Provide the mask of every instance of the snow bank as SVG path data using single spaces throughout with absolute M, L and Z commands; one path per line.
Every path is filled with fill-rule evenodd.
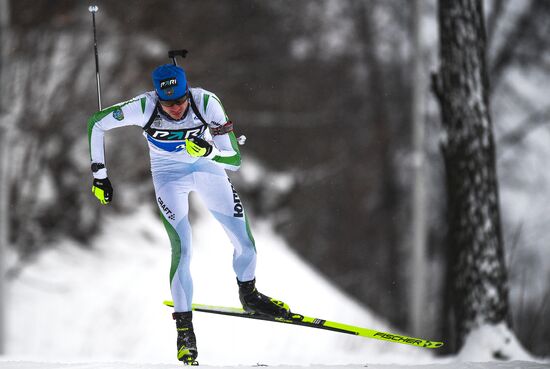
M 68 242 L 61 243 L 57 249 L 46 252 L 8 285 L 8 355 L 25 360 L 96 361 L 175 362 L 175 331 L 170 309 L 162 305 L 162 301 L 170 298 L 169 284 L 170 250 L 168 238 L 156 213 L 146 206 L 132 215 L 106 219 L 105 231 L 94 240 L 93 251 L 85 251 Z M 411 362 L 429 362 L 432 358 L 427 350 L 335 333 L 273 323 L 195 313 L 194 320 L 198 343 L 199 359 L 213 365 L 232 365 L 258 363 L 307 365 L 317 363 L 330 364 Z M 288 302 L 294 311 L 326 319 L 388 331 L 393 331 L 388 325 L 334 287 L 291 251 L 267 224 L 252 223 L 259 256 L 257 277 L 259 290 Z M 192 267 L 195 289 L 195 302 L 239 306 L 236 282 L 231 263 L 233 249 L 220 226 L 201 208 L 198 213 L 204 216 L 192 218 L 194 239 Z
M 496 325 L 484 325 L 473 331 L 469 334 L 457 358 L 463 361 L 475 359 L 477 361 L 489 361 L 497 359 L 507 359 L 533 361 L 534 359 L 521 345 L 515 336 L 504 323 Z
M 175 331 L 170 309 L 162 305 L 162 301 L 170 298 L 169 283 L 170 253 L 169 241 L 155 211 L 144 207 L 130 216 L 107 218 L 105 231 L 94 240 L 93 251 L 85 251 L 68 242 L 61 243 L 57 249 L 46 252 L 8 285 L 8 325 L 7 356 L 0 358 L 0 369 L 159 369 L 182 367 L 175 359 Z M 530 360 L 500 327 L 489 327 L 471 335 L 463 351 L 457 358 L 434 358 L 429 350 L 306 328 L 259 321 L 196 313 L 194 317 L 201 367 L 247 368 L 241 365 L 276 365 L 281 369 L 297 368 L 301 365 L 311 368 L 428 368 L 439 369 L 550 368 L 549 363 L 519 362 L 496 362 L 491 354 L 498 348 L 506 357 Z M 258 288 L 289 303 L 294 311 L 326 319 L 388 331 L 394 331 L 390 326 L 336 288 L 297 256 L 272 230 L 269 224 L 251 222 L 258 249 Z M 201 216 L 192 218 L 194 239 L 192 269 L 195 287 L 195 302 L 239 306 L 236 283 L 231 264 L 232 248 L 221 227 L 200 207 Z M 505 342 L 508 346 L 499 345 L 494 342 Z

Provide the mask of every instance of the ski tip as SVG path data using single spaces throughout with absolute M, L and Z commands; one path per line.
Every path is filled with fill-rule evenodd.
M 162 303 L 165 305 L 169 307 L 174 307 L 174 305 L 173 301 L 167 300 L 166 300 Z

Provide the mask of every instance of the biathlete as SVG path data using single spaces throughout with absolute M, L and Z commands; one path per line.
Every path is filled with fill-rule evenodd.
M 233 126 L 216 95 L 201 88 L 189 88 L 185 73 L 181 67 L 168 63 L 155 69 L 152 74 L 154 90 L 95 113 L 88 121 L 88 134 L 91 156 L 93 179 L 92 192 L 102 204 L 107 204 L 113 200 L 113 188 L 108 178 L 104 148 L 104 135 L 106 131 L 123 126 L 136 125 L 142 127 L 144 135 L 148 142 L 155 195 L 172 247 L 172 260 L 170 274 L 170 284 L 174 307 L 173 317 L 177 328 L 177 358 L 187 364 L 195 364 L 198 353 L 192 321 L 192 302 L 193 286 L 190 272 L 191 232 L 188 216 L 188 196 L 191 191 L 197 191 L 211 213 L 223 227 L 234 247 L 233 264 L 239 290 L 239 297 L 244 309 L 248 312 L 286 318 L 290 313 L 288 305 L 260 293 L 255 287 L 256 250 L 245 210 L 225 171 L 226 169 L 234 171 L 240 167 L 241 157 Z

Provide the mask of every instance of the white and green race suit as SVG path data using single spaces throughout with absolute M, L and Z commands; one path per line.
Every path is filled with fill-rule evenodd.
M 170 286 L 176 312 L 191 311 L 193 287 L 190 273 L 191 231 L 188 216 L 188 196 L 191 191 L 197 191 L 213 216 L 220 222 L 234 246 L 233 267 L 239 281 L 247 281 L 255 279 L 256 249 L 241 200 L 230 182 L 224 169 L 237 170 L 240 166 L 240 154 L 236 138 L 220 101 L 216 95 L 200 88 L 191 88 L 192 103 L 180 120 L 173 120 L 161 111 L 155 91 L 147 92 L 132 99 L 95 113 L 88 121 L 88 135 L 92 163 L 105 163 L 104 142 L 104 133 L 110 129 L 132 125 L 142 126 L 149 146 L 152 174 L 157 203 L 172 246 L 172 261 L 170 275 Z M 206 157 L 191 157 L 185 149 L 185 138 L 198 135 L 212 144 L 212 152 Z M 107 168 L 102 168 L 93 174 L 95 178 L 107 178 Z

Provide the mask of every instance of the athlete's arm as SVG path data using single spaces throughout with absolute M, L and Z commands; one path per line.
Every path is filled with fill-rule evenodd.
M 93 171 L 94 178 L 99 179 L 107 178 L 107 169 L 105 165 L 104 136 L 105 132 L 115 128 L 132 125 L 137 125 L 142 127 L 146 124 L 154 109 L 154 103 L 144 94 L 132 99 L 112 106 L 97 112 L 91 116 L 88 122 L 88 136 L 90 151 L 91 162 L 99 165 L 99 169 Z
M 235 171 L 238 170 L 241 164 L 241 157 L 239 149 L 237 140 L 233 131 L 220 135 L 214 135 L 213 140 L 215 145 L 218 150 L 217 154 L 212 160 L 222 165 L 227 169 Z
M 213 150 L 211 159 L 225 168 L 231 170 L 235 171 L 239 169 L 241 162 L 241 157 L 237 140 L 233 131 L 233 125 L 229 120 L 221 103 L 217 96 L 206 92 L 202 100 L 207 102 L 206 109 L 206 120 L 209 124 L 210 129 L 213 139 Z

